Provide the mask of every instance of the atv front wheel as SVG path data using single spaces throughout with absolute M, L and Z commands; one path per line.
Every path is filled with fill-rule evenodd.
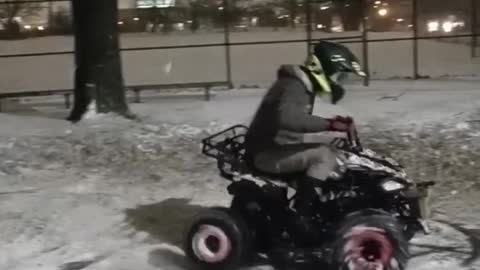
M 195 265 L 201 269 L 212 270 L 234 270 L 247 263 L 252 252 L 250 247 L 251 241 L 245 224 L 241 218 L 235 217 L 229 213 L 227 209 L 211 209 L 198 217 L 194 222 L 188 234 L 187 234 L 185 251 L 187 256 Z
M 333 244 L 331 261 L 332 269 L 339 270 L 404 270 L 409 259 L 408 244 L 401 227 L 395 219 L 387 213 L 374 210 L 364 210 L 352 214 L 346 217 L 336 233 L 336 239 Z

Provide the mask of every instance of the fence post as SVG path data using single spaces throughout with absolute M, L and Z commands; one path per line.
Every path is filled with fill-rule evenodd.
M 369 60 L 368 39 L 367 20 L 368 12 L 368 5 L 366 0 L 364 0 L 362 4 L 363 4 L 362 13 L 362 44 L 363 62 L 364 70 L 367 75 L 366 76 L 363 82 L 364 86 L 369 86 L 370 80 Z
M 211 98 L 210 91 L 211 86 L 209 85 L 208 84 L 205 88 L 204 97 L 205 101 L 210 101 Z
M 474 58 L 478 55 L 476 55 L 477 45 L 477 19 L 478 21 L 477 12 L 477 1 L 479 0 L 471 0 L 471 7 L 472 11 L 471 16 L 471 31 L 472 35 L 471 46 L 471 57 Z
M 65 94 L 64 95 L 65 103 L 65 107 L 66 109 L 70 109 L 71 106 L 70 95 L 71 94 L 67 93 Z
M 134 103 L 141 103 L 140 91 L 141 90 L 137 88 L 133 88 L 134 96 Z
M 415 79 L 419 79 L 419 60 L 418 49 L 419 51 L 418 44 L 418 0 L 413 0 L 412 4 L 413 4 L 412 16 L 413 32 L 413 78 Z
M 227 81 L 229 85 L 229 88 L 233 88 L 232 72 L 231 67 L 231 54 L 230 39 L 230 35 L 229 16 L 230 10 L 228 0 L 223 0 L 223 6 L 224 28 L 224 38 L 226 67 L 226 71 Z
M 311 52 L 312 38 L 312 25 L 311 8 L 311 4 L 310 6 L 311 1 L 309 0 L 305 0 L 304 2 L 305 8 L 306 23 L 306 27 L 307 47 L 307 54 L 308 56 Z

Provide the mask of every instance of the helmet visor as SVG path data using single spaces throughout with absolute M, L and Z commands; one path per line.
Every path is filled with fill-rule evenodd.
M 305 65 L 315 80 L 321 87 L 322 91 L 327 93 L 331 93 L 331 87 L 327 77 L 319 60 L 315 55 L 311 54 L 308 58 Z

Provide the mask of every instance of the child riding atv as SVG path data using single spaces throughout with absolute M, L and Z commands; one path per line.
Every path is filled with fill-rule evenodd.
M 202 139 L 202 154 L 215 159 L 222 179 L 230 181 L 227 190 L 232 197 L 229 207 L 212 207 L 194 219 L 185 239 L 185 253 L 197 269 L 214 270 L 235 269 L 254 264 L 261 256 L 270 265 L 286 268 L 302 264 L 312 269 L 370 269 L 405 270 L 410 257 L 408 241 L 419 231 L 430 232 L 420 208 L 421 193 L 435 183 L 419 183 L 409 178 L 404 168 L 394 160 L 363 147 L 358 135 L 353 119 L 340 117 L 329 119 L 311 115 L 316 96 L 329 95 L 332 103 L 336 104 L 344 95 L 344 90 L 340 85 L 340 79 L 344 73 L 351 72 L 361 76 L 366 76 L 355 57 L 346 47 L 328 42 L 320 42 L 304 66 L 284 66 L 280 68 L 277 81 L 265 96 L 250 127 L 242 125 L 235 125 Z M 324 136 L 316 133 L 325 131 L 345 132 L 341 137 L 337 135 L 328 143 L 305 143 Z
M 344 46 L 334 43 L 322 41 L 314 47 L 313 53 L 308 56 L 305 65 L 282 65 L 278 71 L 278 78 L 263 99 L 249 128 L 245 141 L 247 162 L 258 171 L 270 174 L 286 174 L 304 172 L 304 177 L 298 182 L 296 208 L 298 219 L 295 223 L 302 238 L 311 237 L 310 222 L 312 215 L 312 202 L 316 199 L 315 183 L 326 180 L 334 170 L 337 164 L 335 150 L 330 145 L 304 143 L 304 134 L 328 131 L 346 132 L 350 127 L 349 123 L 350 119 L 339 117 L 328 119 L 312 115 L 315 97 L 329 95 L 332 104 L 335 104 L 343 98 L 345 91 L 338 80 L 346 73 L 354 73 L 363 77 L 367 75 L 360 67 L 358 59 Z

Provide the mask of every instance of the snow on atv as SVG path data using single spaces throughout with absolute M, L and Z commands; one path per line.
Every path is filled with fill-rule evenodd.
M 424 191 L 434 183 L 416 183 L 408 178 L 401 165 L 390 158 L 381 156 L 372 151 L 362 147 L 353 121 L 352 128 L 343 138 L 336 138 L 331 141 L 339 151 L 338 159 L 339 169 L 328 181 L 331 188 L 328 193 L 320 192 L 315 204 L 317 214 L 313 216 L 316 231 L 308 243 L 295 237 L 294 229 L 291 221 L 295 218 L 295 179 L 300 179 L 301 175 L 268 175 L 257 171 L 247 166 L 245 160 L 244 138 L 248 128 L 241 125 L 236 125 L 211 136 L 203 140 L 203 154 L 216 159 L 221 176 L 233 182 L 228 186 L 228 192 L 234 197 L 229 208 L 218 207 L 209 209 L 197 217 L 190 228 L 186 238 L 185 249 L 187 256 L 198 268 L 210 270 L 236 269 L 254 262 L 255 257 L 262 256 L 269 259 L 273 265 L 285 266 L 289 264 L 307 263 L 323 269 L 346 270 L 404 270 L 409 259 L 409 241 L 418 231 L 429 232 L 420 203 Z

